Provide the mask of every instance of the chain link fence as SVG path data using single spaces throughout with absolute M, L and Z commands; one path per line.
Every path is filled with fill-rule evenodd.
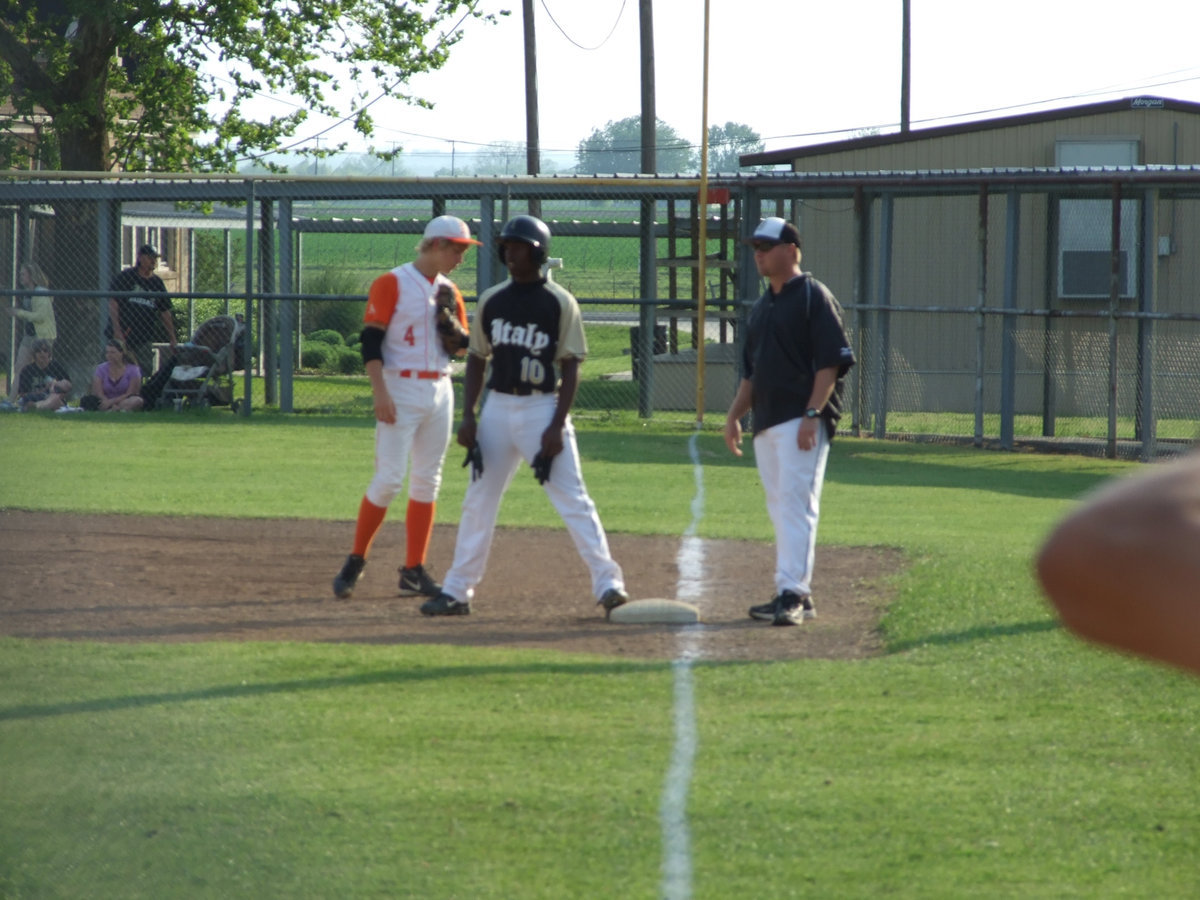
M 494 250 L 502 222 L 522 212 L 540 216 L 552 229 L 550 277 L 571 291 L 582 305 L 589 350 L 575 407 L 576 417 L 653 418 L 689 424 L 704 416 L 721 419 L 736 387 L 741 317 L 764 287 L 742 240 L 762 215 L 784 215 L 804 234 L 804 262 L 841 300 L 859 362 L 847 380 L 847 428 L 861 434 L 967 441 L 1010 447 L 1026 442 L 1146 456 L 1180 449 L 1195 439 L 1200 408 L 1196 241 L 1200 227 L 1200 176 L 1196 172 L 1127 169 L 915 174 L 764 174 L 711 181 L 701 206 L 699 180 L 676 178 L 530 178 L 324 179 L 314 177 L 62 176 L 14 172 L 0 179 L 0 278 L 10 310 L 2 370 L 13 390 L 34 300 L 52 298 L 56 358 L 71 370 L 74 398 L 85 392 L 102 354 L 112 297 L 114 275 L 137 264 L 138 247 L 154 245 L 179 341 L 187 342 L 216 317 L 240 322 L 228 351 L 229 390 L 186 394 L 182 405 L 227 405 L 237 413 L 370 414 L 370 394 L 357 345 L 368 285 L 381 273 L 412 259 L 426 220 L 444 213 L 460 216 L 483 242 L 453 274 L 469 303 L 505 275 Z M 143 367 L 155 374 L 169 361 L 166 333 L 158 332 Z M 20 268 L 32 261 L 48 276 L 45 288 L 21 282 Z

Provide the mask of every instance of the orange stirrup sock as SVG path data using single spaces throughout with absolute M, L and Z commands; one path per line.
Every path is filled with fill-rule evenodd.
M 387 512 L 387 508 L 374 505 L 364 496 L 361 502 L 357 520 L 352 553 L 365 558 L 369 552 L 372 543 L 383 523 Z
M 424 563 L 432 534 L 436 503 L 427 503 L 409 499 L 406 516 L 406 567 L 411 568 Z

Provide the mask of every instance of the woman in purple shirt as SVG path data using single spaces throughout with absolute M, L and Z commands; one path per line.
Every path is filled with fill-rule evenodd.
M 106 342 L 105 355 L 106 361 L 97 367 L 92 381 L 91 394 L 99 399 L 95 408 L 101 411 L 132 411 L 141 409 L 144 403 L 140 394 L 142 374 L 138 364 L 129 362 L 123 342 L 116 339 L 111 339 Z

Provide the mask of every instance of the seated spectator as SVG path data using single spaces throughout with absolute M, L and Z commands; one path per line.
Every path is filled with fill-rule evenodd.
M 33 342 L 32 350 L 33 360 L 19 372 L 17 383 L 18 403 L 23 411 L 42 410 L 54 411 L 64 406 L 71 387 L 70 375 L 62 364 L 52 359 L 52 346 L 49 340 L 38 339 Z
M 91 396 L 96 399 L 80 403 L 84 408 L 102 411 L 133 411 L 143 408 L 143 400 L 140 394 L 142 371 L 136 363 L 129 361 L 124 343 L 116 338 L 107 340 L 105 352 L 106 361 L 96 368 L 91 387 Z

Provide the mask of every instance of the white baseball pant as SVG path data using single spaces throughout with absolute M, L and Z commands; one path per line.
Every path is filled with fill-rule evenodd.
M 445 455 L 450 440 L 454 413 L 454 396 L 450 378 L 424 379 L 402 377 L 394 371 L 384 370 L 385 385 L 396 409 L 396 422 L 390 425 L 377 421 L 375 432 L 375 473 L 366 491 L 366 498 L 376 506 L 387 507 L 402 489 L 410 455 L 412 459 L 412 469 L 409 481 L 409 498 L 424 503 L 434 503 L 439 492 Z
M 519 468 L 534 477 L 528 466 L 541 448 L 541 437 L 553 416 L 557 400 L 554 394 L 512 395 L 490 392 L 480 415 L 476 435 L 484 466 L 484 474 L 468 486 L 458 528 L 454 560 L 442 583 L 444 592 L 462 601 L 474 597 L 474 589 L 483 577 L 494 534 L 500 501 Z M 563 521 L 591 575 L 593 593 L 598 600 L 609 588 L 624 589 L 623 572 L 611 555 L 603 527 L 583 480 L 574 429 L 569 416 L 563 431 L 563 451 L 555 457 L 544 490 Z
M 768 513 L 775 529 L 776 559 L 775 584 L 777 594 L 789 590 L 803 596 L 810 595 L 821 494 L 830 444 L 824 423 L 817 423 L 817 446 L 805 452 L 797 446 L 797 437 L 802 420 L 797 418 L 766 429 L 754 437 L 754 449 L 757 468 L 764 488 Z

